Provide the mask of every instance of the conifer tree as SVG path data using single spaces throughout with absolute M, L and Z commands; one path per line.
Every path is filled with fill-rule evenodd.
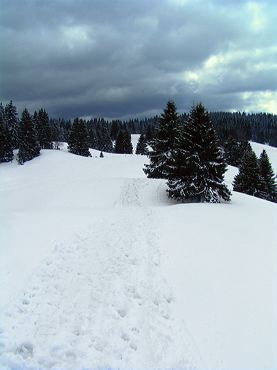
M 12 145 L 13 149 L 18 148 L 18 138 L 19 132 L 18 134 L 19 127 L 18 116 L 16 107 L 14 106 L 12 101 L 10 101 L 5 107 L 5 119 L 8 130 L 12 141 Z
M 116 141 L 115 146 L 114 152 L 116 153 L 123 154 L 132 154 L 133 150 L 132 144 L 131 141 L 131 136 L 125 128 L 119 130 Z
M 51 130 L 49 122 L 49 118 L 47 112 L 43 109 L 41 108 L 38 113 L 38 115 L 35 111 L 34 118 L 34 119 L 36 123 L 36 128 L 38 136 L 38 138 L 41 149 L 52 149 L 53 147 L 52 139 Z
M 90 151 L 89 153 L 88 138 L 88 134 L 87 129 L 85 123 L 82 119 L 76 118 L 75 118 L 73 122 L 69 137 L 68 144 L 68 148 L 69 152 L 75 154 L 88 157 L 91 156 Z
M 104 155 L 102 151 L 100 153 L 100 158 L 104 158 Z
M 109 131 L 103 119 L 101 119 L 98 123 L 96 127 L 97 145 L 97 149 L 101 151 L 108 152 L 112 152 L 113 150 L 113 146 L 110 134 L 109 135 Z
M 235 176 L 233 184 L 233 190 L 239 192 L 258 197 L 261 197 L 261 190 L 262 186 L 261 181 L 262 183 L 261 177 L 259 173 L 259 169 L 258 162 L 257 158 L 251 147 L 249 147 L 245 152 L 243 157 L 242 162 L 239 168 L 239 173 Z
M 149 154 L 148 153 L 147 143 L 145 134 L 141 134 L 138 141 L 136 149 L 136 154 L 145 155 Z
M 1 102 L 0 107 L 0 163 L 3 162 L 7 162 L 12 161 L 13 157 L 13 149 L 11 137 L 10 133 L 6 124 L 5 118 L 5 114 L 4 109 Z
M 120 154 L 121 154 L 125 153 L 124 144 L 124 135 L 123 130 L 119 130 L 116 140 L 115 145 L 114 152 Z
M 154 125 L 148 125 L 145 131 L 145 138 L 147 142 L 148 143 L 152 141 L 154 139 L 155 135 L 155 130 L 153 126 Z
M 246 152 L 247 151 L 252 150 L 252 148 L 249 142 L 250 141 L 244 140 L 238 143 L 239 148 L 238 149 L 238 166 L 240 166 L 244 157 L 244 155 Z
M 176 141 L 178 132 L 178 117 L 175 103 L 173 101 L 169 101 L 166 106 L 159 120 L 159 129 L 156 137 L 150 143 L 151 148 L 153 149 L 149 152 L 150 164 L 145 166 L 144 171 L 148 178 L 168 178 L 170 171 L 170 163 L 172 158 L 172 154 L 175 148 Z
M 230 192 L 223 182 L 226 169 L 223 153 L 220 147 L 208 113 L 201 103 L 192 108 L 188 122 L 181 128 L 177 139 L 176 148 L 173 152 L 172 157 L 171 173 L 168 182 L 168 197 L 183 201 L 206 202 L 217 203 L 223 200 L 230 201 Z
M 241 158 L 240 154 L 240 147 L 239 143 L 232 137 L 230 135 L 224 145 L 225 157 L 226 163 L 232 166 L 239 166 Z
M 87 128 L 88 132 L 88 137 L 89 147 L 93 149 L 98 149 L 98 141 L 96 131 L 92 126 L 91 124 L 88 124 Z
M 259 168 L 259 172 L 261 177 L 261 196 L 262 198 L 273 202 L 277 202 L 277 185 L 275 181 L 275 178 L 274 173 L 267 154 L 265 150 L 263 150 L 258 161 Z
M 22 113 L 22 115 L 19 127 L 19 146 L 18 157 L 17 157 L 19 164 L 23 164 L 23 163 L 32 159 L 40 154 L 40 149 L 39 144 L 37 138 L 37 133 L 35 129 L 33 120 L 27 109 L 25 108 Z
M 124 134 L 124 139 L 125 153 L 128 154 L 132 154 L 133 152 L 133 148 L 131 140 L 131 135 L 126 128 L 123 132 Z
M 114 142 L 116 140 L 120 127 L 119 122 L 117 121 L 112 121 L 110 133 L 111 138 Z

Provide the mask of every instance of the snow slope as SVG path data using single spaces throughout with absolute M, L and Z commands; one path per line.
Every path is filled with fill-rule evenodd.
M 166 186 L 164 180 L 152 180 L 145 178 L 142 168 L 148 159 L 144 156 L 107 154 L 101 159 L 98 152 L 92 150 L 93 158 L 78 157 L 63 151 L 43 151 L 41 156 L 22 166 L 1 163 L 0 170 L 0 369 L 48 369 L 117 368 L 248 369 L 273 369 L 277 368 L 276 265 L 277 228 L 275 204 L 234 192 L 231 204 L 177 204 L 168 200 L 165 192 Z M 226 177 L 227 183 L 231 184 L 236 169 L 230 167 Z

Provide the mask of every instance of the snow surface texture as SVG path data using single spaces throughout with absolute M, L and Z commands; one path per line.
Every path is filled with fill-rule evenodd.
M 12 163 L 0 165 L 0 365 L 1 369 L 23 369 L 141 368 L 216 369 L 277 369 L 277 317 L 276 251 L 277 243 L 276 204 L 234 192 L 231 204 L 177 204 L 167 199 L 165 181 L 145 178 L 142 168 L 148 159 L 144 156 L 104 154 L 105 158 L 99 158 L 99 152 L 92 151 L 92 159 L 75 156 L 64 151 L 51 151 L 43 150 L 41 156 L 21 166 Z M 238 169 L 229 166 L 225 181 L 230 185 Z M 276 149 L 270 148 L 268 153 L 272 162 L 276 159 Z

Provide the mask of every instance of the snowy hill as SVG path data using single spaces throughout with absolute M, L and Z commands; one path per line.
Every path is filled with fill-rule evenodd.
M 239 369 L 275 369 L 277 365 L 277 290 L 276 275 L 277 247 L 276 204 L 234 192 L 231 204 L 177 204 L 167 199 L 165 181 L 146 179 L 142 169 L 148 158 L 142 156 L 107 154 L 99 159 L 99 152 L 92 151 L 92 159 L 75 156 L 64 151 L 51 151 L 43 150 L 41 156 L 22 166 L 13 163 L 0 165 L 0 369 L 43 369 L 126 368 Z M 225 177 L 230 185 L 237 169 L 230 167 Z M 269 156 L 273 164 L 276 149 L 270 148 Z

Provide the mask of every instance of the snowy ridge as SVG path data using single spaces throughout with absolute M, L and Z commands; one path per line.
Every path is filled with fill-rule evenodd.
M 141 168 L 148 158 L 132 155 L 111 155 L 104 153 L 105 157 L 82 158 L 65 152 L 44 150 L 41 156 L 23 166 L 12 164 L 0 166 L 1 225 L 0 232 L 0 369 L 90 369 L 97 368 L 152 369 L 171 368 L 194 369 L 273 369 L 277 367 L 276 262 L 277 258 L 276 205 L 247 195 L 234 193 L 231 204 L 176 204 L 167 198 L 165 181 L 146 179 Z M 225 181 L 230 185 L 237 169 L 229 168 Z

